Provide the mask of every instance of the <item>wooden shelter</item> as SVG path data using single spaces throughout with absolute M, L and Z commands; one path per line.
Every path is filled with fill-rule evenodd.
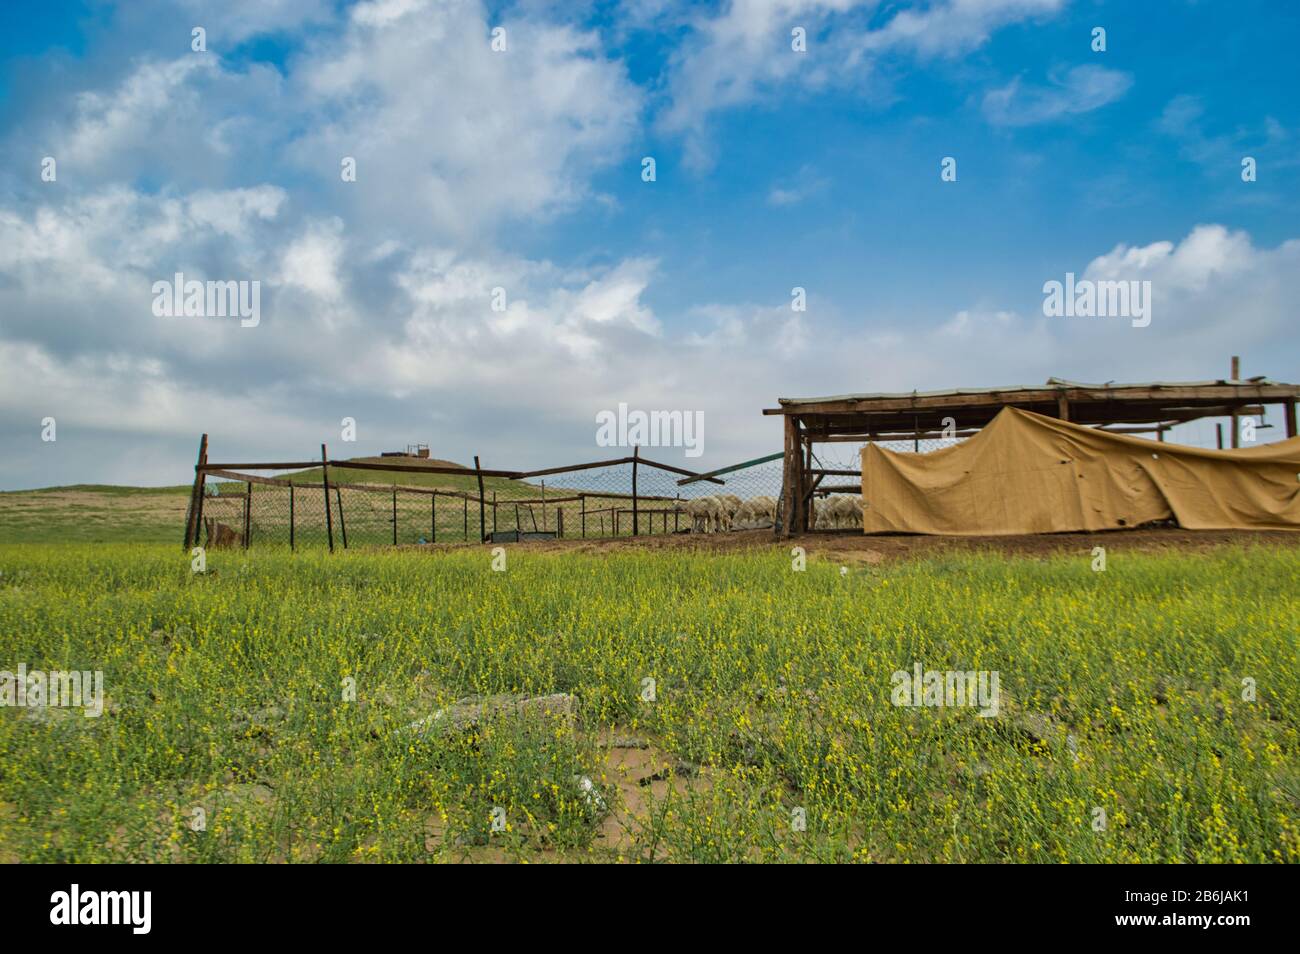
M 1231 446 L 1238 446 L 1237 417 L 1263 414 L 1265 404 L 1282 405 L 1287 438 L 1296 436 L 1300 386 L 1257 377 L 1243 380 L 1233 377 L 1215 381 L 1087 384 L 1052 378 L 1043 385 L 895 393 L 854 394 L 825 397 L 779 399 L 779 407 L 763 410 L 763 414 L 784 416 L 784 462 L 780 525 L 786 536 L 809 529 L 810 501 L 827 477 L 858 476 L 858 472 L 814 468 L 813 443 L 915 440 L 967 436 L 986 426 L 1004 407 L 1011 406 L 1119 433 L 1155 433 L 1159 440 L 1174 425 L 1210 417 L 1232 417 Z

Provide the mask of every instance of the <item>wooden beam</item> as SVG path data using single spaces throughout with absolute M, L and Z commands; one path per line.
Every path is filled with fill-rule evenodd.
M 1058 398 L 1063 395 L 1072 405 L 1082 403 L 1146 403 L 1172 405 L 1183 403 L 1230 403 L 1250 400 L 1265 401 L 1300 397 L 1300 385 L 1289 384 L 1237 383 L 1233 384 L 1153 386 L 1143 385 L 1120 388 L 1051 388 L 888 398 L 854 398 L 784 405 L 773 413 L 804 418 L 813 415 L 871 414 L 892 411 L 914 412 L 921 410 L 964 408 L 999 408 L 1003 406 L 1040 405 L 1055 406 Z
M 1293 400 L 1284 403 L 1284 414 L 1285 418 L 1286 434 L 1288 438 L 1297 437 L 1297 401 Z

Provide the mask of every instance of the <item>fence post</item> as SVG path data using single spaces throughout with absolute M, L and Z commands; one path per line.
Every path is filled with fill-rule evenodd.
M 435 490 L 431 496 L 431 542 L 436 544 L 436 509 L 437 491 Z
M 586 532 L 586 494 L 580 494 L 580 511 L 581 535 L 585 540 Z
M 563 507 L 557 507 L 556 510 L 557 534 L 557 538 L 563 538 Z
M 479 456 L 475 455 L 474 460 L 477 473 L 477 478 L 479 498 L 480 522 L 480 542 L 486 542 L 485 506 L 484 497 L 484 485 Z
M 545 492 L 546 492 L 544 479 L 540 480 L 541 488 L 541 503 L 543 519 L 541 530 L 546 531 L 548 527 Z M 533 518 L 534 529 L 537 530 L 535 516 Z M 530 506 L 530 516 L 532 512 L 532 508 Z
M 632 464 L 632 512 L 633 518 L 632 535 L 635 536 L 639 535 L 639 514 L 637 485 L 639 452 L 639 444 L 634 449 Z
M 679 532 L 680 502 L 680 492 L 677 492 L 674 504 L 674 533 Z M 666 515 L 665 517 L 665 528 L 666 526 Z
M 392 536 L 393 540 L 393 545 L 396 546 L 398 542 L 398 523 L 397 500 L 397 489 L 395 484 L 392 491 L 392 508 L 393 530 Z
M 347 517 L 343 515 L 343 488 L 336 483 L 334 484 L 334 503 L 338 503 L 338 529 L 343 533 L 343 548 L 347 551 Z
M 327 527 L 327 536 L 329 547 L 329 552 L 333 552 L 334 548 L 333 543 L 332 520 L 331 506 L 328 497 L 329 491 L 327 446 L 323 442 L 321 446 L 322 460 L 322 474 L 323 494 Z
M 463 498 L 463 533 L 464 541 L 468 543 L 468 493 Z
M 184 549 L 187 554 L 191 547 L 197 544 L 201 524 L 202 502 L 205 480 L 205 473 L 202 469 L 206 463 L 207 455 L 208 436 L 205 432 L 201 437 L 195 470 L 195 476 L 191 496 L 190 509 L 186 523 Z
M 497 493 L 494 489 L 492 506 L 493 520 L 493 535 L 497 534 Z
M 294 527 L 295 509 L 294 486 L 290 481 L 289 488 L 289 532 L 291 552 L 295 550 L 295 532 Z
M 251 508 L 253 488 L 253 484 L 250 480 L 246 485 L 245 511 L 244 518 L 244 549 L 247 550 L 249 546 L 251 534 Z

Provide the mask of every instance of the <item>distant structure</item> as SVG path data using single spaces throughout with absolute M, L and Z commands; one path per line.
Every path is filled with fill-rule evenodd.
M 430 452 L 428 444 L 407 444 L 405 451 L 393 451 L 381 452 L 381 457 L 408 457 L 426 459 L 430 458 Z

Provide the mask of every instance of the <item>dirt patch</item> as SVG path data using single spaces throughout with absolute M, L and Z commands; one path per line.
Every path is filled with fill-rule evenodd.
M 963 537 L 907 535 L 867 535 L 853 531 L 813 532 L 790 538 L 776 539 L 770 530 L 750 530 L 713 534 L 685 533 L 622 538 L 527 541 L 509 545 L 529 552 L 604 553 L 641 550 L 698 553 L 722 553 L 771 550 L 787 554 L 794 545 L 803 547 L 811 559 L 835 560 L 845 565 L 876 565 L 889 561 L 977 551 L 1030 556 L 1088 553 L 1096 546 L 1104 546 L 1109 553 L 1136 552 L 1200 552 L 1228 546 L 1300 547 L 1300 533 L 1284 531 L 1190 530 L 1175 528 L 1150 528 L 1088 533 Z

